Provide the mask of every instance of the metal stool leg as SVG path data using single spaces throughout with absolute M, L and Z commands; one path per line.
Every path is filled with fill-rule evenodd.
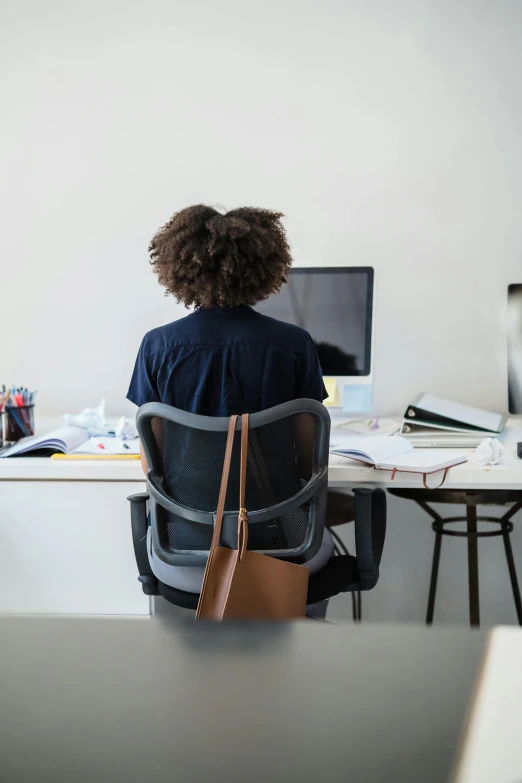
M 471 627 L 479 627 L 480 623 L 479 594 L 478 555 L 477 516 L 477 506 L 471 501 L 467 506 L 467 531 L 468 561 L 469 614 L 470 622 Z
M 435 603 L 439 568 L 442 539 L 442 529 L 437 526 L 437 521 L 432 525 L 435 532 L 435 541 L 434 545 L 432 565 L 430 581 L 426 620 L 426 625 L 432 625 L 433 621 Z
M 512 589 L 516 610 L 518 623 L 522 626 L 522 603 L 514 559 L 511 545 L 510 534 L 512 527 L 511 523 L 504 522 L 502 525 L 502 531 L 506 557 Z
M 434 611 L 438 578 L 443 530 L 443 518 L 425 502 L 420 500 L 416 502 L 434 521 L 431 527 L 435 533 L 435 539 L 432 563 L 426 619 L 426 625 L 432 625 L 433 621 Z

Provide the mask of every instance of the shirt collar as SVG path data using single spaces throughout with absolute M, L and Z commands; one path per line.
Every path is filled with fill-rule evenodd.
M 223 307 L 217 304 L 207 308 L 199 307 L 194 312 L 203 314 L 207 313 L 211 313 L 223 316 L 239 316 L 247 314 L 256 314 L 252 307 L 243 305 L 232 307 Z

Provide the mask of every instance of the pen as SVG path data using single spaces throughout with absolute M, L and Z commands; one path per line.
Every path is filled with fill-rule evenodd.
M 129 445 L 127 443 L 123 443 L 123 448 L 124 448 L 128 450 L 130 449 Z
M 7 406 L 8 401 L 10 396 L 10 391 L 9 389 L 6 393 L 5 390 L 5 385 L 4 387 L 4 391 L 0 397 L 0 412 L 3 411 L 4 407 Z

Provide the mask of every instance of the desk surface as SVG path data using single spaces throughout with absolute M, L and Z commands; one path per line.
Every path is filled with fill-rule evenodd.
M 144 482 L 140 461 L 128 461 L 53 460 L 42 458 L 22 457 L 10 459 L 0 459 L 0 480 L 91 481 L 111 481 Z M 522 489 L 522 460 L 516 456 L 516 443 L 522 440 L 522 424 L 519 418 L 509 421 L 503 436 L 505 455 L 503 463 L 497 466 L 478 467 L 472 460 L 450 469 L 444 486 L 448 489 Z M 372 484 L 400 488 L 422 488 L 422 477 L 418 474 L 397 473 L 395 480 L 391 482 L 391 472 L 379 471 L 341 457 L 331 456 L 328 481 L 331 486 L 346 486 L 358 484 Z M 427 478 L 435 487 L 440 479 L 440 473 Z M 468 457 L 472 457 L 473 451 L 469 450 Z M 457 449 L 458 454 L 464 452 Z
M 174 627 L 155 620 L 115 620 L 0 617 L 2 664 L 0 671 L 0 765 L 5 783 L 71 781 L 184 782 L 220 780 L 234 781 L 332 781 L 437 783 L 448 780 L 484 643 L 484 635 L 464 629 L 429 629 L 404 626 L 339 626 L 310 622 L 270 625 L 187 624 Z
M 0 460 L 0 481 L 75 481 L 144 482 L 144 476 L 139 461 L 130 461 L 104 460 L 100 461 L 58 460 L 25 457 L 21 458 Z M 508 444 L 505 462 L 499 466 L 489 467 L 481 467 L 469 462 L 450 469 L 444 487 L 448 489 L 522 489 L 522 461 L 516 457 L 515 445 Z M 332 456 L 329 469 L 329 484 L 333 487 L 340 487 L 358 484 L 370 484 L 400 488 L 422 488 L 422 476 L 415 474 L 398 473 L 392 482 L 391 473 L 386 471 L 379 471 L 343 458 Z M 428 483 L 436 486 L 440 480 L 439 473 L 428 478 Z

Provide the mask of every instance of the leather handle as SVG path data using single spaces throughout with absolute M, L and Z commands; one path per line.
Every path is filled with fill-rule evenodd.
M 215 523 L 213 536 L 211 544 L 212 548 L 219 545 L 219 541 L 222 527 L 222 521 L 226 498 L 234 438 L 235 429 L 238 417 L 237 415 L 230 416 L 225 452 L 222 476 Z
M 240 487 L 239 508 L 243 509 L 245 504 L 246 482 L 247 463 L 248 453 L 249 421 L 249 414 L 242 414 L 241 446 L 240 478 Z
M 248 517 L 245 505 L 247 466 L 248 454 L 249 422 L 249 414 L 242 414 L 241 444 L 240 475 L 239 517 L 238 515 L 238 541 L 239 559 L 241 561 L 247 549 L 248 541 Z

